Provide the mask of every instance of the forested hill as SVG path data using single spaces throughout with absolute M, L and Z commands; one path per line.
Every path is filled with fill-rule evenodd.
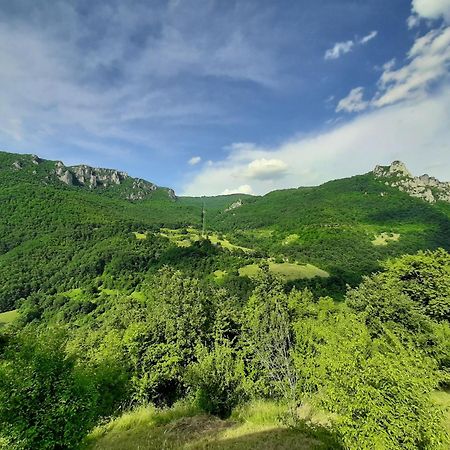
M 96 169 L 85 166 L 66 167 L 63 163 L 42 160 L 36 156 L 0 153 L 0 448 L 9 450 L 203 448 L 242 448 L 434 450 L 447 450 L 450 419 L 442 406 L 450 401 L 450 205 L 446 200 L 447 184 L 429 177 L 413 178 L 399 162 L 366 174 L 311 187 L 276 191 L 263 196 L 176 197 L 172 191 L 112 169 Z
M 174 265 L 203 278 L 220 273 L 217 281 L 241 284 L 254 267 L 268 262 L 285 277 L 289 284 L 316 289 L 322 293 L 342 293 L 346 284 L 356 285 L 363 275 L 375 271 L 386 258 L 423 249 L 450 248 L 450 204 L 436 195 L 436 201 L 414 196 L 421 188 L 402 165 L 394 164 L 371 173 L 328 182 L 320 186 L 276 191 L 260 197 L 239 194 L 214 197 L 176 197 L 171 188 L 161 188 L 150 182 L 133 178 L 116 169 L 96 169 L 85 165 L 66 167 L 62 162 L 45 160 L 33 155 L 22 155 L 0 152 L 0 276 L 3 282 L 0 288 L 0 310 L 12 309 L 22 299 L 39 290 L 44 292 L 78 287 L 101 276 L 114 280 L 129 276 L 133 280 L 150 270 L 157 270 L 165 264 Z M 210 240 L 201 249 L 203 224 Z M 422 178 L 433 186 L 423 188 L 437 190 L 434 178 Z M 410 192 L 400 190 L 402 181 Z

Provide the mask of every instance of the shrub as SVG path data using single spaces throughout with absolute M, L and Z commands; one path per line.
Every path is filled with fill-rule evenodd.
M 196 394 L 196 398 L 199 406 L 202 410 L 220 417 L 225 418 L 229 416 L 233 408 L 241 401 L 245 399 L 244 391 L 242 385 L 243 373 L 243 369 L 241 365 L 236 359 L 233 349 L 228 344 L 216 344 L 213 350 L 209 351 L 204 347 L 199 350 L 199 361 L 188 369 L 187 376 L 187 382 Z
M 88 376 L 75 366 L 74 360 L 64 356 L 64 340 L 59 333 L 50 333 L 31 335 L 23 334 L 7 348 L 0 363 L 0 436 L 4 438 L 11 449 L 67 449 L 76 448 L 93 424 L 96 414 L 96 406 L 98 395 L 93 383 Z
M 372 339 L 365 325 L 349 312 L 334 315 L 300 320 L 296 327 L 297 349 L 297 367 L 302 376 L 302 390 L 303 400 L 310 399 L 317 405 L 332 414 L 336 433 L 346 449 L 359 449 L 408 450 L 445 448 L 445 433 L 441 425 L 442 418 L 441 411 L 431 403 L 430 394 L 437 386 L 439 377 L 434 362 L 413 348 L 402 344 L 398 338 L 388 330 L 379 338 Z

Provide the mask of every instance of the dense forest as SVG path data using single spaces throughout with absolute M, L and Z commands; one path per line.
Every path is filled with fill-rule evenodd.
M 15 317 L 4 324 L 0 313 L 0 447 L 5 449 L 150 448 L 186 448 L 172 441 L 169 427 L 163 445 L 155 436 L 142 447 L 132 441 L 130 426 L 139 424 L 138 415 L 147 411 L 155 428 L 185 424 L 184 440 L 190 432 L 187 416 L 223 427 L 235 427 L 248 407 L 275 411 L 271 425 L 289 433 L 289 448 L 324 449 L 448 449 L 449 415 L 441 405 L 450 385 L 450 207 L 446 202 L 431 204 L 386 185 L 370 174 L 330 182 L 318 187 L 276 191 L 259 198 L 242 195 L 196 198 L 174 198 L 166 188 L 157 188 L 140 200 L 125 199 L 134 186 L 132 179 L 108 189 L 63 184 L 54 174 L 55 161 L 36 160 L 34 156 L 0 153 L 0 311 Z M 198 443 L 187 448 L 258 448 L 244 443 L 214 445 L 201 434 Z M 128 416 L 127 440 L 113 427 Z

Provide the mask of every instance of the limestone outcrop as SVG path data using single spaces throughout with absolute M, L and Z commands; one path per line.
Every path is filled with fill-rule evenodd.
M 434 203 L 440 201 L 450 202 L 450 183 L 440 181 L 436 178 L 425 174 L 415 178 L 408 170 L 403 162 L 399 161 L 394 161 L 390 166 L 376 166 L 373 173 L 376 177 L 384 181 L 385 185 L 398 188 L 401 191 L 408 193 L 410 196 L 420 198 L 430 203 Z

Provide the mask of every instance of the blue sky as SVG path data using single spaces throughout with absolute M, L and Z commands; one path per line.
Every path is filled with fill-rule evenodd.
M 172 188 L 181 194 L 217 194 L 240 191 L 260 194 L 279 188 L 318 184 L 331 179 L 369 171 L 376 164 L 402 158 L 415 174 L 426 172 L 450 180 L 450 0 L 240 0 L 106 1 L 0 0 L 0 149 L 13 152 L 32 153 L 69 164 L 85 163 L 96 166 L 112 167 Z

